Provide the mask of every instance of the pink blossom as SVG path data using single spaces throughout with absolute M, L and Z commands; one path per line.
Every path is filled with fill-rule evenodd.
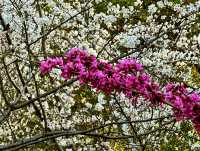
M 44 75 L 50 72 L 51 72 L 52 69 L 56 67 L 56 66 L 61 67 L 63 66 L 63 58 L 61 57 L 56 57 L 54 58 L 49 58 L 46 60 L 41 61 L 40 66 L 40 70 L 42 75 Z

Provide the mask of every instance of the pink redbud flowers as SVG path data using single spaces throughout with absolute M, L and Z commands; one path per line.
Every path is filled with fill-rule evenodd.
M 167 104 L 171 106 L 177 121 L 184 120 L 191 120 L 196 130 L 200 133 L 200 95 L 195 92 L 189 93 L 188 89 L 186 85 L 180 84 L 174 84 L 170 83 L 165 86 L 162 92 L 159 84 L 155 83 L 148 74 L 144 73 L 143 65 L 134 59 L 126 59 L 120 60 L 114 67 L 112 64 L 102 61 L 97 60 L 95 56 L 87 54 L 87 51 L 77 48 L 73 48 L 65 53 L 64 57 L 60 57 L 48 58 L 47 60 L 41 61 L 40 66 L 40 71 L 43 76 L 52 71 L 52 69 L 57 67 L 61 69 L 61 76 L 66 80 L 76 76 L 81 84 L 87 84 L 94 88 L 98 91 L 102 91 L 107 94 L 111 94 L 112 92 L 123 93 L 129 98 L 136 102 L 139 96 L 142 96 L 150 105 Z

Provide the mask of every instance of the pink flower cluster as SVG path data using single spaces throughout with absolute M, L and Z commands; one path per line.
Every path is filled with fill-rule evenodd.
M 182 84 L 174 84 L 170 83 L 165 86 L 162 92 L 159 84 L 155 83 L 148 74 L 145 73 L 142 65 L 137 60 L 133 59 L 125 59 L 121 60 L 114 66 L 108 62 L 102 61 L 97 60 L 95 56 L 87 54 L 87 51 L 77 48 L 73 48 L 65 53 L 64 57 L 60 57 L 50 58 L 40 63 L 40 70 L 42 75 L 49 73 L 53 68 L 57 67 L 61 69 L 61 76 L 66 80 L 67 80 L 73 77 L 77 77 L 81 84 L 87 84 L 94 88 L 107 94 L 111 94 L 113 92 L 120 93 L 124 93 L 126 96 L 136 102 L 139 96 L 141 96 L 151 104 L 156 105 L 165 103 L 171 106 L 174 112 L 175 117 L 178 121 L 188 119 L 192 121 L 197 131 L 200 132 L 200 95 L 194 92 L 189 92 L 186 86 Z
M 189 92 L 186 86 L 187 85 L 182 84 L 176 85 L 178 84 L 174 84 L 170 83 L 165 86 L 165 92 L 163 93 L 165 101 L 166 101 L 172 104 L 173 108 L 174 114 L 176 117 L 177 121 L 188 119 L 190 119 L 193 123 L 194 126 L 199 133 L 200 133 L 200 95 L 195 92 Z
M 40 64 L 40 70 L 42 74 L 43 75 L 44 75 L 50 72 L 51 71 L 53 71 L 51 70 L 57 66 L 61 66 L 60 67 L 64 65 L 63 62 L 63 58 L 61 57 L 56 57 L 54 58 L 49 58 L 45 61 L 42 61 Z

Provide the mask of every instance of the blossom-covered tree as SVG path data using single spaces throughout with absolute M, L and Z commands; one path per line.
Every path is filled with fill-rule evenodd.
M 44 0 L 0 0 L 0 69 L 0 107 L 0 150 L 87 150 L 199 150 L 200 114 L 199 73 L 199 54 L 200 36 L 199 32 L 200 0 L 187 1 L 181 0 L 174 1 L 166 0 L 155 1 L 127 0 Z

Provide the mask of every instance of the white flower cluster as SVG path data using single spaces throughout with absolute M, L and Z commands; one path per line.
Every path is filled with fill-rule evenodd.
M 134 35 L 130 36 L 128 34 L 128 36 L 123 34 L 121 37 L 123 38 L 120 40 L 120 45 L 121 45 L 128 48 L 135 48 L 135 46 L 140 44 L 140 40 L 135 36 Z
M 104 95 L 100 93 L 98 96 L 98 102 L 95 106 L 95 109 L 98 111 L 102 111 L 104 108 L 104 106 L 102 105 L 106 104 L 106 100 L 104 99 Z

